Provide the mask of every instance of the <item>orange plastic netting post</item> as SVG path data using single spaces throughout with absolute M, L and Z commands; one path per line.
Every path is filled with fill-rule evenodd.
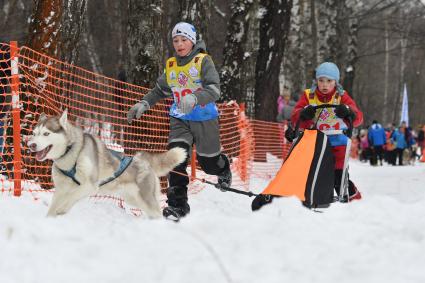
M 21 130 L 20 111 L 19 88 L 18 61 L 18 48 L 17 41 L 11 41 L 10 45 L 11 71 L 11 79 L 12 101 L 12 108 L 13 130 L 13 135 L 14 157 L 13 161 L 14 181 L 14 196 L 21 196 L 21 167 L 22 163 L 21 148 Z
M 238 124 L 240 135 L 241 135 L 240 139 L 241 147 L 240 145 L 239 164 L 239 168 L 240 179 L 243 181 L 247 181 L 248 177 L 248 160 L 250 156 L 248 147 L 250 146 L 249 141 L 247 141 L 248 135 L 247 131 L 248 123 L 245 114 L 245 103 L 240 103 L 239 123 Z

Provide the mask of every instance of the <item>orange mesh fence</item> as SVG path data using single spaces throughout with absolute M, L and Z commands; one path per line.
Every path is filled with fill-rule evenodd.
M 57 115 L 67 108 L 69 119 L 75 124 L 82 127 L 85 131 L 98 137 L 111 149 L 133 155 L 138 151 L 162 152 L 166 150 L 169 130 L 169 118 L 168 113 L 172 100 L 164 100 L 156 105 L 130 126 L 125 118 L 129 108 L 146 94 L 148 89 L 106 77 L 60 61 L 25 47 L 18 48 L 13 44 L 0 43 L 0 122 L 1 160 L 0 191 L 13 193 L 20 196 L 20 191 L 37 192 L 52 188 L 51 173 L 51 161 L 37 162 L 26 145 L 26 139 L 36 124 L 41 113 Z M 245 190 L 249 188 L 252 177 L 272 179 L 279 169 L 290 148 L 284 137 L 286 124 L 246 119 L 244 107 L 233 102 L 219 105 L 220 113 L 220 133 L 223 150 L 230 158 L 234 181 L 232 187 Z M 205 187 L 198 178 L 205 178 L 216 182 L 216 176 L 206 176 L 201 170 L 189 170 L 188 174 L 192 177 L 190 192 L 195 193 Z M 115 200 L 120 204 L 121 200 L 111 196 L 103 198 Z M 167 187 L 166 179 L 162 179 L 162 186 Z M 192 168 L 197 168 L 195 159 Z
M 164 100 L 156 105 L 138 120 L 129 125 L 126 119 L 126 114 L 129 108 L 146 94 L 148 89 L 106 77 L 60 61 L 25 47 L 18 48 L 8 44 L 0 43 L 2 95 L 5 99 L 1 101 L 3 140 L 0 187 L 2 191 L 15 191 L 15 195 L 19 195 L 21 188 L 25 191 L 36 192 L 52 188 L 51 173 L 51 161 L 38 162 L 28 149 L 26 141 L 42 112 L 51 115 L 59 115 L 64 109 L 68 109 L 68 116 L 71 121 L 102 140 L 108 148 L 123 152 L 128 155 L 134 155 L 136 151 L 160 152 L 166 150 L 169 130 L 169 118 L 168 113 L 172 100 Z M 243 107 L 235 103 L 220 104 L 220 131 L 223 150 L 230 158 L 232 171 L 234 175 L 233 188 L 248 189 L 254 163 L 252 158 L 258 154 L 263 155 L 278 153 L 274 164 L 261 166 L 261 170 L 270 172 L 275 171 L 280 167 L 282 151 L 277 149 L 283 143 L 279 140 L 282 136 L 272 136 L 280 133 L 275 130 L 280 129 L 277 123 L 250 122 L 245 116 Z M 270 142 L 277 141 L 277 143 L 266 148 L 261 148 L 263 130 L 270 138 Z M 193 171 L 190 175 L 215 181 L 216 176 L 207 176 L 199 170 Z M 192 178 L 191 190 L 195 192 L 203 188 L 203 184 Z M 256 128 L 262 130 L 258 136 L 255 132 Z M 162 182 L 163 187 L 167 186 L 165 178 Z M 255 136 L 259 137 L 259 142 L 254 142 Z M 258 153 L 254 146 L 259 146 Z M 274 170 L 267 169 L 270 165 Z M 265 160 L 257 161 L 262 164 Z

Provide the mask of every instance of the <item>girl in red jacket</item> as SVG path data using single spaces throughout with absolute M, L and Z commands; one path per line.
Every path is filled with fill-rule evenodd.
M 294 125 L 300 118 L 300 128 L 305 129 L 314 126 L 315 122 L 318 129 L 326 133 L 331 144 L 333 153 L 335 158 L 335 190 L 339 195 L 344 164 L 347 140 L 348 138 L 343 134 L 332 134 L 331 130 L 342 130 L 348 128 L 348 119 L 352 117 L 353 127 L 357 127 L 363 123 L 363 114 L 349 95 L 342 87 L 339 83 L 340 75 L 338 67 L 334 63 L 328 62 L 320 64 L 316 71 L 316 79 L 311 88 L 304 91 L 294 109 L 291 116 L 291 120 Z M 349 180 L 349 201 L 357 199 L 361 199 L 361 195 L 351 180 Z M 313 107 L 322 104 L 330 104 L 339 105 L 335 108 L 330 108 L 316 109 Z

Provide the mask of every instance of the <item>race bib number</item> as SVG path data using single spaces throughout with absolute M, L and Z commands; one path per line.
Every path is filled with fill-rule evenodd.
M 321 113 L 318 119 L 317 126 L 318 129 L 322 131 L 333 130 L 343 130 L 348 128 L 344 121 L 340 118 L 339 118 L 335 115 L 334 111 L 329 111 L 328 109 L 324 109 Z
M 173 92 L 174 100 L 178 105 L 180 102 L 181 98 L 188 94 L 192 93 L 194 92 L 190 89 L 184 89 L 178 90 L 174 89 Z

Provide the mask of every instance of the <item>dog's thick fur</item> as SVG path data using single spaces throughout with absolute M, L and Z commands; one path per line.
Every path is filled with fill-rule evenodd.
M 140 152 L 135 155 L 132 162 L 120 176 L 111 182 L 99 187 L 100 182 L 112 176 L 121 163 L 107 148 L 104 143 L 94 136 L 83 132 L 81 128 L 70 123 L 67 118 L 67 110 L 59 117 L 48 117 L 42 114 L 28 141 L 28 145 L 31 151 L 36 153 L 37 160 L 42 161 L 48 159 L 53 160 L 52 175 L 55 191 L 47 216 L 55 216 L 66 213 L 78 200 L 97 193 L 118 194 L 123 197 L 126 203 L 139 208 L 150 218 L 156 218 L 162 215 L 158 197 L 160 191 L 159 176 L 163 176 L 186 159 L 186 151 L 181 148 L 175 148 L 163 153 L 154 153 Z M 75 165 L 76 170 L 75 179 L 81 184 L 79 185 L 60 170 L 70 171 Z

